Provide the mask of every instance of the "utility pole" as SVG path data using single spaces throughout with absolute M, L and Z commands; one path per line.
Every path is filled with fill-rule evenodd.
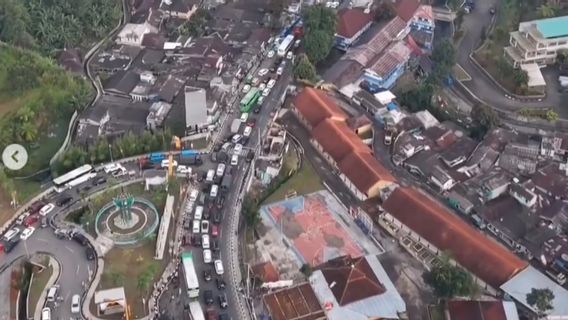
M 111 144 L 108 145 L 110 157 L 111 162 L 114 162 L 113 157 Z

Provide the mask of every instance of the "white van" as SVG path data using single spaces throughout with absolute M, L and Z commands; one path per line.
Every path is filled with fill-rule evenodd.
M 202 206 L 196 206 L 195 212 L 194 215 L 194 219 L 196 220 L 200 220 L 202 219 L 204 207 Z
M 211 169 L 212 170 L 208 170 L 206 177 L 206 182 L 213 182 L 215 175 L 215 170 Z
M 53 286 L 48 289 L 47 299 L 46 297 L 47 302 L 54 302 L 57 296 L 58 287 L 57 286 Z
M 193 220 L 193 224 L 192 228 L 193 234 L 199 234 L 200 232 L 200 221 L 198 220 Z
M 169 159 L 164 159 L 163 161 L 162 159 L 161 166 L 163 168 L 168 168 L 169 166 Z M 177 167 L 178 164 L 177 161 L 174 160 L 172 163 L 173 167 Z
M 218 185 L 212 185 L 210 193 L 210 197 L 213 198 L 215 198 L 217 196 L 218 192 Z
M 216 170 L 216 174 L 218 177 L 222 177 L 224 175 L 225 169 L 225 164 L 221 163 L 219 164 L 218 165 Z
M 14 238 L 19 234 L 21 230 L 18 228 L 15 228 L 8 230 L 5 234 L 3 238 L 5 239 L 3 240 L 9 241 Z
M 119 164 L 115 163 L 110 163 L 104 166 L 104 172 L 107 174 L 113 173 L 114 172 L 122 168 L 123 167 Z
M 210 239 L 208 234 L 203 234 L 202 237 L 202 248 L 205 249 L 209 249 L 210 247 Z
M 245 137 L 249 137 L 251 135 L 252 131 L 253 128 L 249 126 L 246 126 L 243 132 L 243 136 Z
M 232 142 L 236 144 L 237 143 L 241 141 L 242 137 L 240 134 L 235 134 L 232 138 Z
M 43 308 L 41 314 L 41 320 L 51 320 L 51 311 L 49 307 L 45 307 L 47 308 Z
M 195 202 L 197 200 L 199 193 L 200 192 L 196 189 L 193 189 L 190 193 L 190 195 L 189 200 L 193 202 Z
M 248 113 L 242 113 L 240 118 L 241 122 L 246 123 L 246 122 L 248 119 Z

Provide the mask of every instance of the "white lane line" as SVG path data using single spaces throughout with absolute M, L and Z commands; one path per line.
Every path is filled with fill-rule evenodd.
M 74 253 L 74 249 L 73 251 L 70 247 L 67 246 L 64 246 L 66 249 L 72 253 Z
M 45 239 L 41 238 L 37 238 L 36 241 L 40 242 L 49 243 L 49 241 Z
M 76 270 L 76 275 L 78 275 L 80 269 L 80 265 L 78 263 Z

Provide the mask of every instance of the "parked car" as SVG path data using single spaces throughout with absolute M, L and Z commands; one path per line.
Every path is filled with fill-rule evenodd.
M 26 218 L 24 222 L 24 226 L 29 227 L 35 225 L 39 220 L 39 215 L 35 214 L 33 214 Z
M 212 262 L 212 254 L 211 250 L 207 249 L 206 249 L 204 250 L 203 251 L 203 257 L 204 263 L 208 264 Z
M 265 97 L 269 95 L 271 91 L 271 89 L 269 88 L 265 88 L 262 92 L 262 96 L 266 96 Z
M 23 230 L 20 236 L 21 241 L 22 240 L 26 240 L 32 235 L 35 230 L 35 228 L 30 226 Z
M 218 276 L 219 275 L 223 275 L 224 273 L 224 269 L 222 261 L 219 259 L 217 260 L 215 260 L 214 264 L 215 270 Z
M 253 113 L 257 114 L 260 113 L 261 109 L 260 106 L 257 106 L 254 110 L 253 108 Z
M 71 313 L 76 314 L 80 313 L 80 295 L 78 294 L 76 294 L 72 296 L 71 307 Z
M 276 80 L 274 79 L 272 79 L 268 82 L 267 87 L 268 88 L 272 89 L 276 83 Z
M 227 298 L 225 293 L 219 295 L 218 300 L 219 300 L 219 304 L 222 309 L 226 309 L 228 306 Z
M 208 282 L 212 280 L 212 278 L 211 271 L 207 269 L 206 268 L 203 272 L 203 274 L 204 280 Z
M 224 282 L 223 278 L 219 277 L 217 278 L 216 279 L 216 285 L 218 290 L 220 290 L 225 289 L 226 285 L 225 280 Z
M 76 232 L 73 232 L 71 238 L 83 246 L 85 246 L 89 243 L 87 238 L 81 234 Z
M 59 207 L 61 207 L 69 204 L 73 198 L 70 196 L 64 196 L 56 200 L 56 205 Z
M 268 74 L 269 70 L 265 68 L 264 68 L 260 70 L 259 70 L 258 75 L 259 77 L 266 76 L 264 75 Z
M 214 237 L 218 237 L 219 235 L 219 226 L 217 225 L 213 225 L 211 229 L 212 229 L 211 234 Z
M 39 211 L 39 213 L 41 216 L 45 216 L 55 208 L 55 205 L 51 203 L 44 205 Z
M 19 216 L 18 217 L 15 223 L 18 225 L 21 225 L 25 220 L 29 215 L 30 217 L 30 212 L 25 212 L 23 213 Z
M 212 290 L 205 290 L 204 293 L 204 300 L 207 305 L 210 305 L 214 303 L 213 292 Z
M 249 92 L 251 88 L 251 85 L 247 84 L 243 87 L 242 92 L 242 93 L 246 93 L 245 94 Z
M 96 253 L 94 249 L 90 247 L 87 247 L 85 251 L 87 260 L 94 260 L 96 257 Z
M 268 58 L 270 58 L 274 57 L 275 53 L 273 50 L 270 50 L 267 55 Z
M 98 186 L 103 184 L 107 182 L 106 178 L 102 177 L 99 178 L 94 180 L 93 183 L 94 186 Z
M 215 240 L 215 238 L 212 242 L 212 251 L 217 252 L 220 250 L 219 244 L 218 240 Z
M 243 149 L 243 145 L 237 143 L 234 147 L 233 151 L 234 155 L 240 155 Z

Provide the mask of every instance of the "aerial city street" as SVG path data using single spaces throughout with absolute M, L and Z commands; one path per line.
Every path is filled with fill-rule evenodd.
M 462 0 L 300 0 L 4 0 L 0 6 L 0 319 L 277 320 L 368 320 L 372 319 L 471 320 L 568 319 L 568 18 L 567 1 Z

